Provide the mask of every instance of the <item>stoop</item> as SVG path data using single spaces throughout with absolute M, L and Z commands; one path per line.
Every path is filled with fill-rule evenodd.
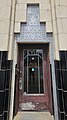
M 52 115 L 48 112 L 18 112 L 14 119 L 12 120 L 54 120 L 53 116 L 50 116 Z

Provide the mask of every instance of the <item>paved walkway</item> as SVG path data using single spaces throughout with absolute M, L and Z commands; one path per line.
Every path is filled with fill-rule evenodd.
M 15 116 L 14 120 L 54 120 L 50 113 L 48 112 L 17 112 L 19 113 Z

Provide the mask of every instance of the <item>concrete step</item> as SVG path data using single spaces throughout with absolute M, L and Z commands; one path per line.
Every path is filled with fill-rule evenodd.
M 52 116 L 52 120 L 54 120 L 54 116 L 52 114 L 51 118 Z
M 14 119 L 15 120 L 54 120 L 53 116 L 50 116 L 52 115 L 48 112 L 18 112 Z

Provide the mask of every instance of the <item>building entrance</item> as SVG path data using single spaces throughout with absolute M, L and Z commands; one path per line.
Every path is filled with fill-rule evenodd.
M 52 103 L 51 105 L 51 84 L 50 73 L 49 56 L 49 45 L 47 44 L 43 45 L 45 44 L 19 44 L 18 47 L 18 60 L 19 76 L 18 82 L 19 84 L 19 110 L 47 110 L 51 111 L 52 108 L 51 107 Z

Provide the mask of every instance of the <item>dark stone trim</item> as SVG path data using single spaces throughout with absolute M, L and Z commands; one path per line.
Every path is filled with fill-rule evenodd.
M 58 60 L 55 60 L 55 70 L 56 82 L 57 94 L 58 108 L 59 120 L 67 120 L 67 51 L 59 51 L 60 58 L 59 62 Z
M 6 51 L 0 51 L 0 120 L 7 120 L 8 119 L 9 111 L 9 106 L 10 92 L 10 85 L 11 81 L 12 69 L 12 61 L 7 60 L 8 52 Z

